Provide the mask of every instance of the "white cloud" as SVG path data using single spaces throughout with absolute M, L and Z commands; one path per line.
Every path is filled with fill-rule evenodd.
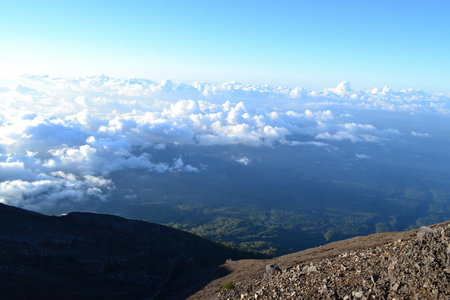
M 84 181 L 87 183 L 91 184 L 93 186 L 103 188 L 109 188 L 114 185 L 113 184 L 112 180 L 108 179 L 103 178 L 105 177 L 100 176 L 96 177 L 96 176 L 89 175 L 85 175 L 84 177 Z
M 32 112 L 62 113 L 71 114 L 75 111 L 80 111 L 89 107 L 93 113 L 103 113 L 107 114 L 115 110 L 120 113 L 134 109 L 143 111 L 158 108 L 162 109 L 167 108 L 166 102 L 172 103 L 180 100 L 205 100 L 209 102 L 218 104 L 225 103 L 228 99 L 232 102 L 250 102 L 260 107 L 284 106 L 286 108 L 293 105 L 309 106 L 315 109 L 322 107 L 350 107 L 360 109 L 421 112 L 432 112 L 449 113 L 449 95 L 441 94 L 428 94 L 424 92 L 410 89 L 395 91 L 387 87 L 381 89 L 375 88 L 366 91 L 352 89 L 349 82 L 341 82 L 334 88 L 325 89 L 321 91 L 313 91 L 300 87 L 290 88 L 253 85 L 249 85 L 233 82 L 216 85 L 200 82 L 190 84 L 186 83 L 175 83 L 168 80 L 158 82 L 142 79 L 117 79 L 104 76 L 96 76 L 84 78 L 51 78 L 47 76 L 26 76 L 18 85 L 5 87 L 1 96 L 15 101 L 7 101 L 0 104 L 4 111 L 20 107 L 27 107 Z
M 418 133 L 420 132 L 411 131 L 411 135 L 413 136 L 420 137 L 430 137 L 431 135 L 427 133 Z
M 371 125 L 365 124 L 347 123 L 342 124 L 321 124 L 324 130 L 316 135 L 317 139 L 333 140 L 338 141 L 348 140 L 354 143 L 359 142 L 379 142 L 400 134 L 399 130 L 391 129 L 380 130 Z
M 61 178 L 42 176 L 48 178 L 37 178 L 33 181 L 13 180 L 0 182 L 0 202 L 10 205 L 13 205 L 33 210 L 39 210 L 60 205 L 66 205 L 70 203 L 95 200 L 105 201 L 105 195 L 102 190 L 80 180 L 69 180 Z
M 339 83 L 337 87 L 335 88 L 333 88 L 325 89 L 325 94 L 328 94 L 329 92 L 337 94 L 342 96 L 347 95 L 352 92 L 352 89 L 350 87 L 350 82 L 346 81 L 342 81 L 344 82 Z
M 179 159 L 174 159 L 173 168 L 176 169 L 181 169 L 184 165 L 184 164 L 181 157 L 177 158 Z
M 242 156 L 240 157 L 235 157 L 233 158 L 237 163 L 247 166 L 251 164 L 251 160 L 247 157 L 246 156 Z
M 76 201 L 95 198 L 102 199 L 115 186 L 109 177 L 111 173 L 126 169 L 139 169 L 151 172 L 202 172 L 204 165 L 185 164 L 181 156 L 172 158 L 172 163 L 165 161 L 154 161 L 152 153 L 156 151 L 165 151 L 167 145 L 192 145 L 201 146 L 234 145 L 274 147 L 279 144 L 302 147 L 320 147 L 329 151 L 337 149 L 339 142 L 366 143 L 386 142 L 401 134 L 397 129 L 379 129 L 371 124 L 360 122 L 347 111 L 369 110 L 380 111 L 386 110 L 445 114 L 449 112 L 450 96 L 440 94 L 429 95 L 423 92 L 410 90 L 394 91 L 388 88 L 361 91 L 352 89 L 349 82 L 342 82 L 337 87 L 314 92 L 300 87 L 293 88 L 247 85 L 234 82 L 217 85 L 202 83 L 175 83 L 168 80 L 161 82 L 139 79 L 117 79 L 101 76 L 73 79 L 27 76 L 14 86 L 2 88 L 0 96 L 0 198 L 4 202 L 33 206 L 42 201 L 48 204 L 57 202 L 70 196 Z M 251 160 L 243 155 L 233 159 L 238 163 L 250 166 Z M 424 137 L 431 135 L 412 131 L 411 136 Z M 334 109 L 345 109 L 345 114 L 333 114 Z M 359 158 L 367 158 L 362 154 L 355 154 Z

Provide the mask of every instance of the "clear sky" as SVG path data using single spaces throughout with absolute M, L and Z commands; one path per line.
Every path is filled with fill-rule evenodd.
M 0 2 L 0 77 L 12 77 L 24 74 L 76 77 L 104 74 L 116 77 L 142 77 L 154 80 L 170 79 L 175 81 L 220 83 L 233 80 L 248 83 L 319 88 L 334 86 L 344 80 L 350 81 L 353 87 L 359 89 L 389 86 L 396 89 L 408 88 L 421 89 L 430 92 L 450 92 L 450 0 L 405 1 L 394 0 L 368 1 L 233 1 L 180 1 L 91 1 L 6 0 Z

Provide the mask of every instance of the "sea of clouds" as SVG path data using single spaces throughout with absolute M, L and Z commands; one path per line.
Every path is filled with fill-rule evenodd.
M 303 146 L 337 148 L 333 142 L 370 143 L 385 142 L 406 134 L 416 138 L 428 137 L 431 133 L 414 131 L 404 132 L 395 128 L 380 128 L 354 117 L 351 111 L 404 112 L 412 114 L 432 114 L 447 115 L 450 111 L 450 94 L 428 94 L 422 91 L 407 90 L 395 91 L 387 88 L 364 91 L 352 89 L 347 81 L 334 88 L 312 91 L 300 87 L 292 88 L 250 85 L 233 82 L 216 85 L 201 82 L 191 83 L 174 83 L 168 80 L 157 82 L 141 79 L 118 79 L 101 76 L 82 78 L 53 78 L 46 76 L 24 76 L 20 80 L 0 85 L 0 202 L 35 210 L 42 210 L 48 207 L 86 201 L 106 201 L 116 186 L 110 175 L 114 172 L 127 169 L 137 169 L 150 172 L 202 172 L 201 166 L 184 163 L 182 156 L 173 157 L 170 162 L 155 161 L 154 154 L 165 150 L 168 145 L 175 146 L 191 145 L 199 147 L 241 145 L 250 147 Z M 235 162 L 251 167 L 251 159 L 237 156 Z M 363 154 L 357 154 L 357 158 L 369 158 Z

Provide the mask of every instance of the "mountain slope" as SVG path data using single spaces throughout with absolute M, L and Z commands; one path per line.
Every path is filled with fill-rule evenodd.
M 188 299 L 360 299 L 450 299 L 450 289 L 448 285 L 450 278 L 450 221 L 417 230 L 402 232 L 393 232 L 363 236 L 337 242 L 268 260 L 249 260 L 229 261 L 223 266 L 231 272 L 222 278 L 213 281 L 202 290 L 193 295 Z M 282 270 L 270 276 L 265 275 L 266 265 L 277 264 Z M 226 281 L 235 282 L 235 289 L 221 292 L 220 287 Z
M 212 276 L 222 276 L 227 274 L 217 266 L 230 258 L 238 259 L 253 256 L 246 253 L 220 245 L 194 235 L 165 226 L 108 215 L 88 213 L 71 213 L 61 217 L 48 216 L 0 204 L 0 286 L 2 299 L 90 299 L 94 298 L 121 299 L 155 299 L 169 297 L 174 291 L 185 289 L 185 295 L 176 297 L 184 297 L 203 284 L 201 278 L 191 281 L 181 281 L 185 284 L 174 286 L 173 282 L 178 282 L 177 277 L 193 272 L 206 274 L 203 279 L 210 280 Z
M 404 232 L 392 232 L 359 237 L 333 243 L 272 259 L 255 259 L 254 255 L 225 247 L 191 234 L 168 227 L 114 216 L 89 213 L 71 213 L 62 217 L 48 216 L 0 204 L 0 299 L 248 299 L 394 299 L 448 299 L 450 292 L 448 285 L 450 278 L 450 222 L 434 225 L 429 228 Z M 277 264 L 281 269 L 277 275 L 264 276 L 268 264 Z M 220 292 L 221 285 L 230 279 L 237 287 L 233 290 Z

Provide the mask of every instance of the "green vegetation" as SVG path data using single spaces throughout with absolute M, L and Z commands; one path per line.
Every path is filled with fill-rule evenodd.
M 235 285 L 233 281 L 227 280 L 229 281 L 225 281 L 225 282 L 222 286 L 220 290 L 222 291 L 227 290 L 231 290 L 235 289 Z
M 236 200 L 238 204 L 232 199 L 224 202 L 226 206 L 216 201 L 194 202 L 186 201 L 182 204 L 176 204 L 180 200 L 130 203 L 128 207 L 133 210 L 132 215 L 147 213 L 145 217 L 141 214 L 141 219 L 164 224 L 202 236 L 209 239 L 223 243 L 229 246 L 274 256 L 292 252 L 355 236 L 392 231 L 406 230 L 433 223 L 445 221 L 450 214 L 447 192 L 440 190 L 420 191 L 409 188 L 401 190 L 389 188 L 375 190 L 365 186 L 360 189 L 375 196 L 369 197 L 362 195 L 360 199 L 338 199 L 340 203 L 327 202 L 324 208 L 312 209 L 306 205 L 302 207 L 289 206 L 284 208 L 266 202 L 258 204 L 248 203 L 243 200 Z M 353 184 L 352 189 L 358 190 Z M 418 196 L 413 196 L 416 190 Z
M 389 228 L 388 223 L 384 222 L 380 222 L 375 225 L 375 233 L 380 233 L 387 232 L 391 231 L 390 226 Z
M 229 167 L 229 162 L 219 165 L 216 160 L 239 154 L 239 148 L 230 147 L 225 154 L 214 148 L 203 149 L 208 155 L 198 160 L 202 162 L 214 157 L 215 167 L 196 174 L 170 173 L 157 174 L 128 170 L 118 179 L 113 178 L 122 194 L 111 207 L 124 216 L 172 226 L 233 247 L 276 256 L 355 236 L 391 231 L 401 231 L 450 220 L 450 189 L 446 178 L 424 177 L 420 174 L 415 177 L 404 177 L 410 174 L 399 174 L 396 166 L 388 169 L 383 166 L 372 165 L 368 168 L 360 160 L 341 158 L 339 165 L 327 155 L 320 157 L 320 151 L 308 157 L 306 152 L 298 152 L 293 148 L 277 149 L 277 158 L 273 159 L 273 150 L 266 152 L 271 157 L 264 157 L 264 149 L 255 149 L 255 153 L 249 153 L 261 159 L 251 167 Z M 136 191 L 136 196 L 130 197 L 131 190 Z M 153 188 L 134 188 L 149 185 Z M 132 200 L 123 201 L 126 196 Z M 284 156 L 283 151 L 291 151 Z M 253 151 L 246 148 L 246 153 Z M 288 165 L 290 171 L 286 173 Z

